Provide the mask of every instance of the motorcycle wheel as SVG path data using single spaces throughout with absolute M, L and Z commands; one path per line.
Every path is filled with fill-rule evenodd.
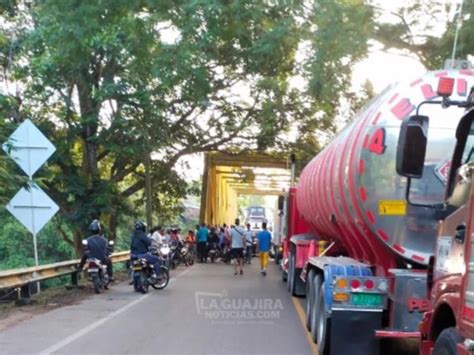
M 100 288 L 101 288 L 99 276 L 98 274 L 93 274 L 92 277 L 92 281 L 94 289 L 94 291 L 96 294 L 100 294 Z
M 191 255 L 190 254 L 188 261 L 188 263 L 191 267 L 194 263 L 194 257 Z
M 215 262 L 215 258 L 214 254 L 212 255 L 211 256 L 211 263 L 214 263 Z
M 148 280 L 148 276 L 145 270 L 142 270 L 139 275 L 139 280 L 140 285 L 139 290 L 141 293 L 145 294 L 148 292 L 149 286 Z
M 137 292 L 139 292 L 141 288 L 141 286 L 140 273 L 134 272 L 133 273 L 133 280 L 134 290 Z
M 101 282 L 104 289 L 104 290 L 108 290 L 109 289 L 110 279 L 109 275 L 106 273 L 101 273 Z
M 168 285 L 169 281 L 169 269 L 161 265 L 159 274 L 157 276 L 157 281 L 155 284 L 151 284 L 152 287 L 159 290 L 163 289 Z

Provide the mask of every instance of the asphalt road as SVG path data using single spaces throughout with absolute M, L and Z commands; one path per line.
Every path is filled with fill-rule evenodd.
M 301 305 L 290 297 L 275 265 L 271 263 L 267 277 L 259 275 L 255 259 L 253 265 L 245 267 L 244 276 L 234 276 L 231 266 L 223 264 L 198 264 L 189 269 L 183 268 L 173 273 L 170 285 L 163 291 L 152 290 L 146 295 L 134 293 L 132 287 L 124 283 L 114 285 L 112 289 L 101 295 L 94 295 L 78 304 L 61 308 L 35 317 L 0 333 L 0 354 L 183 354 L 316 354 L 315 346 L 310 343 L 301 321 Z

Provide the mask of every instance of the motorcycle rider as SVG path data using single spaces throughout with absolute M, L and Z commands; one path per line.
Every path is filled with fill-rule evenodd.
M 89 231 L 93 234 L 87 238 L 86 241 L 85 249 L 78 267 L 81 272 L 88 258 L 94 258 L 99 260 L 106 265 L 110 281 L 114 283 L 113 274 L 113 267 L 112 262 L 108 256 L 110 255 L 110 250 L 107 249 L 108 244 L 106 238 L 101 235 L 102 229 L 101 225 L 99 220 L 94 219 L 89 226 Z
M 153 266 L 155 274 L 160 270 L 160 261 L 158 257 L 149 253 L 149 249 L 152 243 L 150 238 L 146 235 L 146 224 L 142 221 L 136 221 L 134 228 L 134 234 L 132 235 L 131 246 L 131 251 L 130 251 L 132 259 L 137 258 L 143 258 L 147 260 L 149 264 Z

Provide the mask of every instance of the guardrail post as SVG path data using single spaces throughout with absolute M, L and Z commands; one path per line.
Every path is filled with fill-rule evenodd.
M 71 282 L 72 286 L 78 286 L 78 282 L 80 278 L 79 272 L 78 271 L 71 273 Z
M 31 289 L 30 287 L 30 283 L 28 283 L 20 287 L 20 299 L 30 299 L 32 295 Z
M 17 306 L 21 306 L 30 304 L 32 301 L 31 297 L 33 293 L 31 287 L 32 283 L 28 283 L 20 287 L 18 294 L 18 298 L 15 302 Z

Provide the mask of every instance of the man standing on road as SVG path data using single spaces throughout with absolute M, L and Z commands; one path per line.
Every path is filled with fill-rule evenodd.
M 209 232 L 207 228 L 205 223 L 202 223 L 200 229 L 198 230 L 197 237 L 197 243 L 198 241 L 197 247 L 198 257 L 200 262 L 203 263 L 207 262 L 207 244 Z
M 231 257 L 235 259 L 235 270 L 234 275 L 238 275 L 238 268 L 240 268 L 240 275 L 243 275 L 243 253 L 245 242 L 245 231 L 240 225 L 240 220 L 236 218 L 235 222 L 235 226 L 231 230 L 230 234 L 231 238 Z
M 264 222 L 262 225 L 262 231 L 258 232 L 257 237 L 258 243 L 258 247 L 260 259 L 261 272 L 263 276 L 266 276 L 266 268 L 268 264 L 269 256 L 269 252 L 271 244 L 271 235 L 267 228 L 267 223 Z

